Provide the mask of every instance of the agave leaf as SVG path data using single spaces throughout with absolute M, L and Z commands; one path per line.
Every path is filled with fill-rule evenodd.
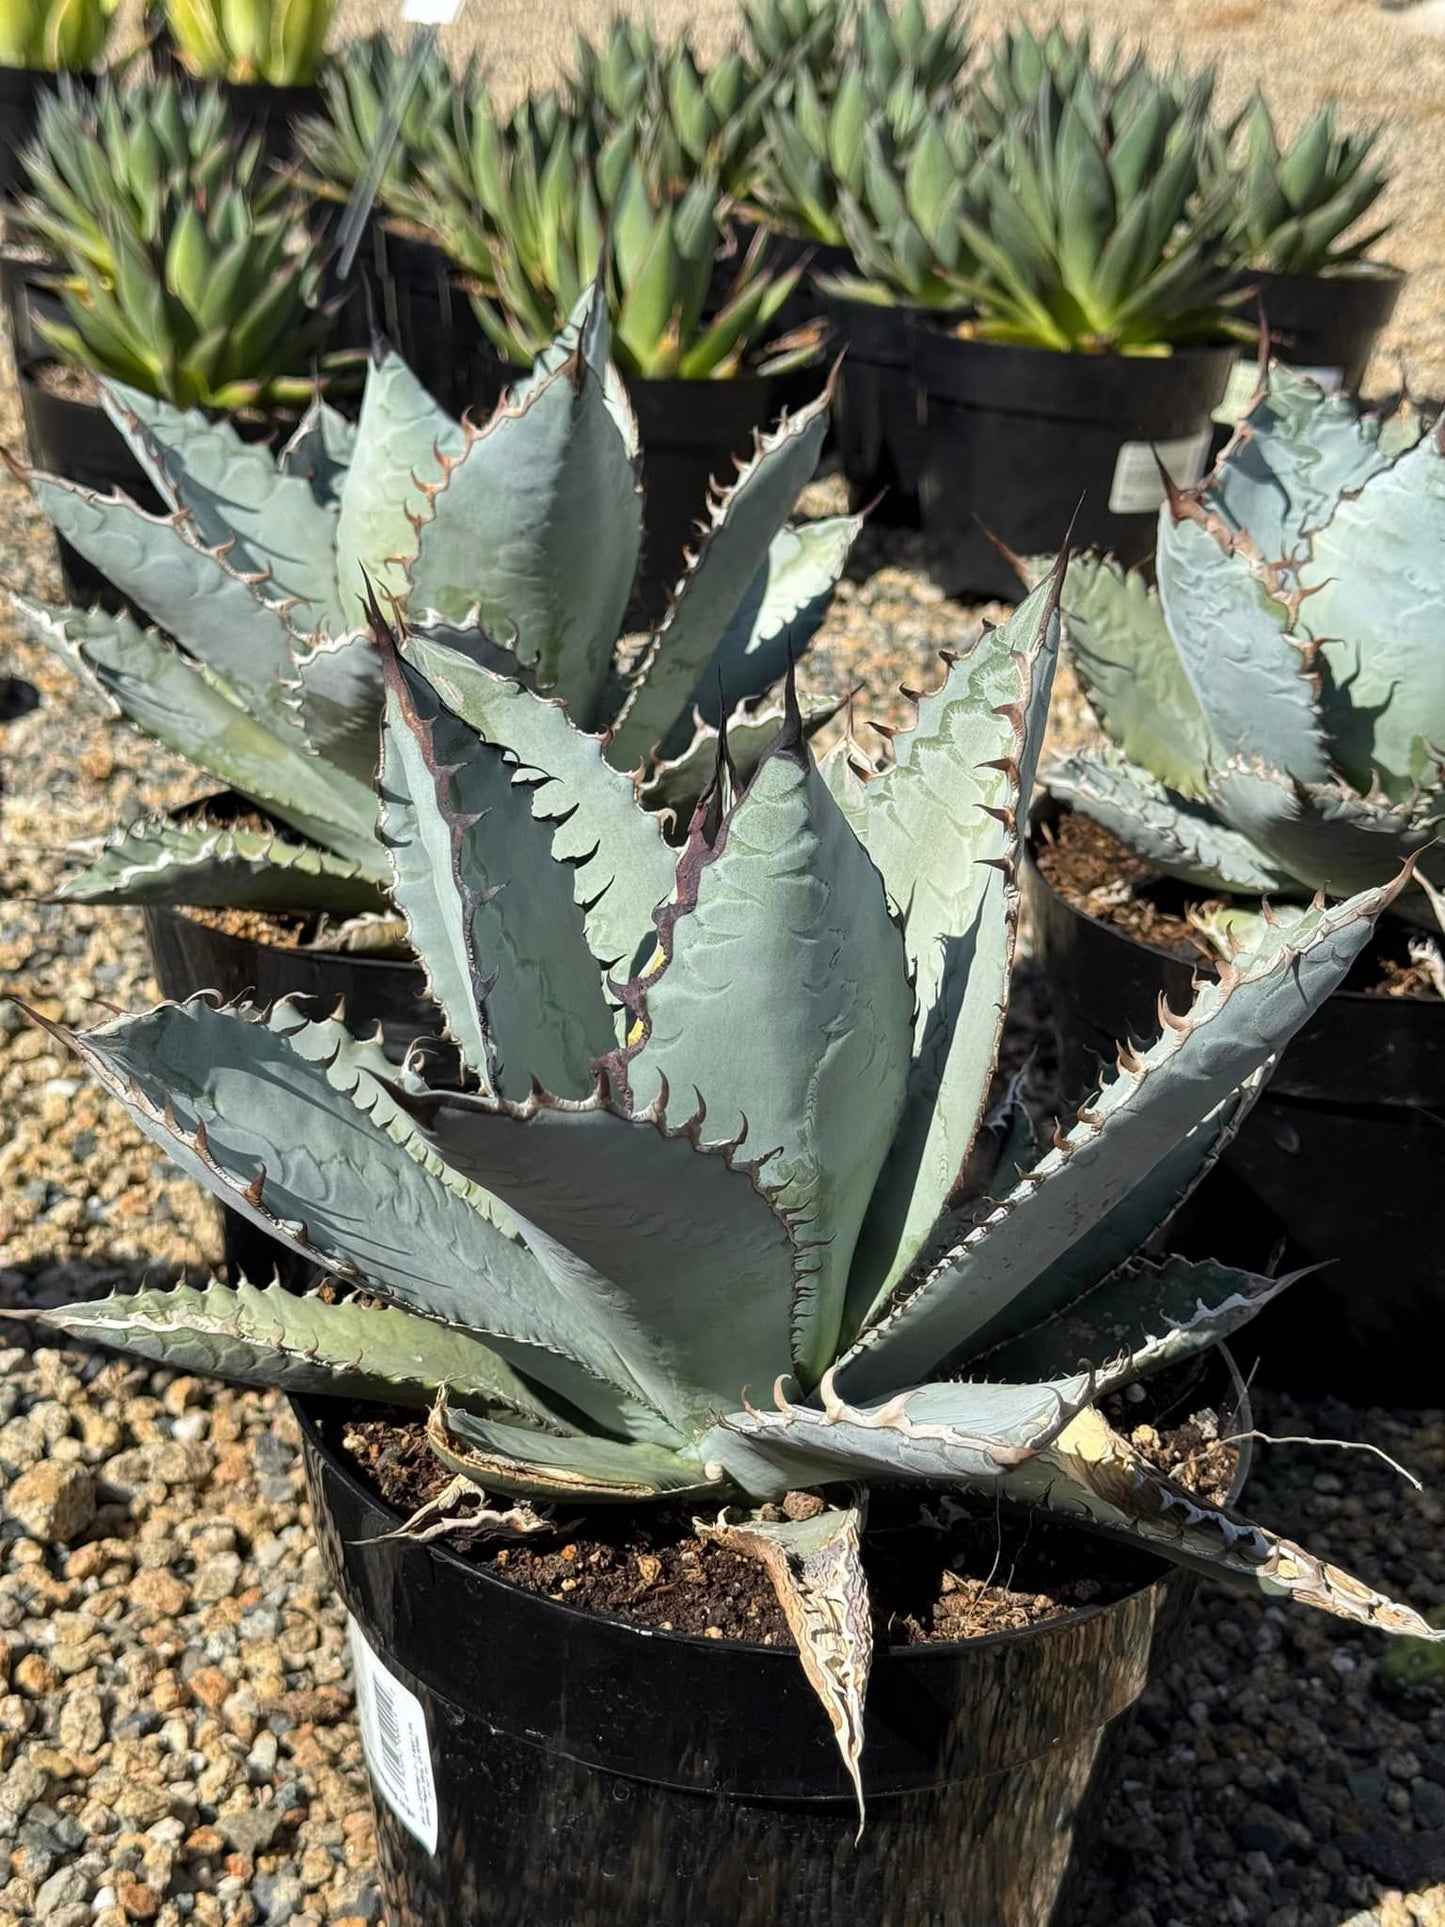
M 357 427 L 319 396 L 312 401 L 294 433 L 280 451 L 276 462 L 280 473 L 305 479 L 316 502 L 325 509 L 339 509 L 341 490 L 353 456 Z
M 826 428 L 831 385 L 820 397 L 758 441 L 753 457 L 740 468 L 736 482 L 714 502 L 710 521 L 674 593 L 672 602 L 639 661 L 608 747 L 608 757 L 618 769 L 635 769 L 686 712 L 734 617 L 768 563 L 772 544 L 783 528 L 800 492 L 814 473 Z
M 340 619 L 346 627 L 365 623 L 368 582 L 387 594 L 404 595 L 406 587 L 405 563 L 417 546 L 413 517 L 424 512 L 427 489 L 443 481 L 447 463 L 460 458 L 467 439 L 462 427 L 437 405 L 399 355 L 387 347 L 369 368 L 351 458 L 341 482 L 336 538 Z
M 166 632 L 183 639 L 186 652 L 223 676 L 246 696 L 248 705 L 274 729 L 299 734 L 299 726 L 281 705 L 281 684 L 292 675 L 296 637 L 280 607 L 231 567 L 222 552 L 201 545 L 182 516 L 160 517 L 147 514 L 123 496 L 106 497 L 33 471 L 29 478 L 32 491 L 60 534 Z
M 1358 795 L 1335 784 L 1309 785 L 1294 783 L 1277 772 L 1233 758 L 1214 774 L 1214 791 L 1222 814 L 1286 872 L 1310 889 L 1326 889 L 1335 894 L 1367 889 L 1395 875 L 1406 857 L 1426 849 L 1437 837 L 1442 816 L 1431 817 L 1429 800 L 1416 812 Z M 1437 851 L 1425 860 L 1432 873 L 1440 865 Z
M 233 541 L 226 557 L 232 569 L 246 575 L 268 572 L 268 599 L 298 598 L 306 605 L 298 626 L 311 630 L 326 627 L 336 634 L 345 626 L 339 614 L 335 558 L 337 506 L 319 503 L 307 478 L 283 471 L 268 448 L 243 442 L 230 422 L 185 410 L 117 383 L 101 385 L 102 402 L 159 491 L 189 515 L 200 541 L 211 549 Z
M 852 1397 L 870 1397 L 913 1379 L 948 1359 L 993 1324 L 1031 1282 L 1068 1252 L 1083 1225 L 1094 1225 L 1155 1169 L 1172 1147 L 1281 1047 L 1337 986 L 1371 936 L 1374 918 L 1396 897 L 1404 878 L 1385 889 L 1366 893 L 1334 908 L 1314 907 L 1289 929 L 1267 925 L 1267 942 L 1221 969 L 1220 981 L 1202 984 L 1187 1016 L 1174 1018 L 1148 1051 L 1121 1059 L 1119 1075 L 1080 1111 L 1079 1119 L 988 1218 L 861 1336 L 839 1367 Z
M 344 915 L 384 909 L 385 900 L 377 883 L 365 875 L 357 863 L 310 843 L 293 842 L 269 831 L 242 830 L 201 820 L 178 821 L 156 816 L 116 829 L 84 870 L 66 879 L 56 893 L 58 900 L 93 903 L 198 905 L 326 911 Z
M 1394 798 L 1407 798 L 1420 775 L 1420 741 L 1445 757 L 1445 675 L 1442 671 L 1441 553 L 1445 550 L 1445 449 L 1442 425 L 1356 492 L 1342 497 L 1329 521 L 1316 531 L 1299 578 L 1310 595 L 1303 612 L 1329 666 L 1331 685 L 1348 691 L 1348 702 L 1326 707 L 1342 763 L 1364 789 L 1375 773 Z
M 1205 795 L 1206 769 L 1215 751 L 1212 733 L 1173 644 L 1157 595 L 1139 574 L 1122 570 L 1112 559 L 1089 556 L 1071 559 L 1062 593 L 1070 661 L 1103 728 L 1128 759 L 1150 771 L 1181 796 L 1194 800 Z
M 917 989 L 906 1105 L 866 1217 L 849 1285 L 848 1321 L 853 1330 L 911 1267 L 963 1170 L 986 1107 L 1016 942 L 1018 848 L 1057 654 L 1058 573 L 1032 593 L 997 634 L 984 634 L 968 655 L 950 662 L 943 687 L 919 703 L 916 727 L 894 738 L 895 763 L 886 773 L 862 784 L 841 781 L 835 788 L 845 815 L 904 914 L 908 965 Z
M 1204 806 L 1168 791 L 1149 769 L 1130 762 L 1109 744 L 1096 751 L 1081 750 L 1047 765 L 1042 777 L 1049 793 L 1109 830 L 1160 871 L 1206 889 L 1264 893 L 1292 887 L 1290 870 L 1272 862 L 1242 827 L 1233 827 Z
M 851 1479 L 867 1483 L 992 1483 L 1051 1443 L 1096 1393 L 1094 1375 L 1077 1370 L 1054 1382 L 1019 1384 L 954 1381 L 922 1384 L 882 1402 L 854 1405 L 837 1394 L 832 1371 L 823 1376 L 817 1406 L 789 1403 L 778 1380 L 774 1389 L 775 1411 L 746 1407 L 725 1417 L 702 1437 L 698 1450 L 705 1462 L 719 1462 L 741 1488 L 758 1499 L 777 1498 L 791 1488 Z
M 583 725 L 593 719 L 631 592 L 641 542 L 641 505 L 635 456 L 630 455 L 599 377 L 579 342 L 571 357 L 528 390 L 521 401 L 509 400 L 480 431 L 469 432 L 467 448 L 429 504 L 407 573 L 410 603 L 459 621 L 478 608 L 482 624 L 506 635 L 541 687 L 560 696 Z
M 328 762 L 370 787 L 377 769 L 382 687 L 381 668 L 370 636 L 354 632 L 331 639 L 323 635 L 297 650 L 295 661 L 295 702 L 308 743 Z
M 1330 779 L 1329 754 L 1320 719 L 1317 685 L 1308 638 L 1289 634 L 1289 610 L 1258 575 L 1247 554 L 1221 544 L 1222 525 L 1209 522 L 1196 504 L 1184 497 L 1161 508 L 1157 549 L 1158 593 L 1168 628 L 1200 707 L 1218 741 L 1306 782 Z
M 624 1441 L 580 1434 L 564 1436 L 478 1417 L 465 1410 L 452 1411 L 443 1386 L 428 1422 L 428 1440 L 435 1455 L 448 1469 L 490 1489 L 528 1498 L 583 1503 L 635 1503 L 662 1498 L 697 1498 L 717 1491 L 719 1481 L 695 1457 L 647 1441 Z
M 589 1275 L 634 1333 L 632 1356 L 659 1350 L 662 1370 L 705 1390 L 691 1417 L 735 1401 L 742 1386 L 770 1379 L 787 1350 L 798 1257 L 792 1232 L 760 1165 L 740 1159 L 737 1141 L 703 1145 L 701 1111 L 678 1126 L 668 1122 L 665 1093 L 647 1109 L 628 1115 L 602 1088 L 580 1103 L 537 1093 L 520 1105 L 471 1093 L 403 1092 L 394 1094 L 447 1166 L 501 1199 L 517 1216 L 526 1238 L 540 1233 L 539 1256 L 566 1289 L 574 1275 Z M 687 1225 L 686 1251 L 680 1255 L 674 1230 Z M 665 1383 L 661 1395 L 677 1410 L 678 1394 Z
M 1233 530 L 1246 530 L 1266 561 L 1279 562 L 1302 551 L 1307 532 L 1326 522 L 1340 494 L 1358 489 L 1391 459 L 1391 449 L 1382 444 L 1382 424 L 1370 417 L 1361 417 L 1346 396 L 1324 397 L 1316 384 L 1276 362 L 1269 367 L 1262 390 L 1207 484 L 1207 499 Z
M 392 862 L 396 899 L 407 915 L 413 945 L 467 1063 L 493 1089 L 524 1096 L 534 1079 L 565 1097 L 583 1096 L 592 1086 L 592 1063 L 612 1046 L 615 1031 L 597 960 L 590 953 L 570 871 L 553 858 L 549 827 L 533 815 L 530 786 L 504 751 L 478 740 L 475 730 L 443 707 L 421 672 L 400 660 L 380 612 L 375 610 L 376 642 L 387 672 L 381 831 Z
M 520 769 L 548 779 L 530 793 L 533 811 L 550 829 L 552 858 L 570 868 L 574 899 L 582 906 L 588 945 L 594 958 L 629 971 L 639 946 L 650 933 L 652 911 L 672 893 L 674 862 L 657 819 L 638 809 L 631 781 L 605 761 L 603 741 L 573 727 L 561 702 L 542 697 L 450 648 L 433 631 L 411 631 L 403 644 L 406 659 L 422 672 L 446 705 L 486 741 L 509 753 Z
M 807 1520 L 768 1520 L 754 1515 L 735 1522 L 724 1512 L 714 1524 L 697 1521 L 698 1535 L 758 1561 L 767 1572 L 797 1646 L 804 1672 L 826 1713 L 857 1798 L 861 1835 L 866 1816 L 861 1771 L 864 1736 L 864 1705 L 872 1655 L 873 1632 L 866 1574 L 861 1559 L 861 1534 L 866 1517 L 867 1493 L 861 1490 L 847 1508 L 826 1508 Z
M 478 1334 L 515 1365 L 610 1429 L 626 1430 L 644 1405 L 607 1327 L 606 1308 L 564 1298 L 530 1252 L 492 1220 L 498 1210 L 479 1189 L 446 1169 L 420 1138 L 385 1085 L 395 1073 L 378 1046 L 353 1039 L 335 1019 L 311 1023 L 289 999 L 262 1013 L 199 999 L 75 1034 L 45 1023 L 186 1172 L 279 1241 L 339 1276 L 369 1286 L 404 1306 Z
M 128 615 L 49 608 L 10 591 L 12 605 L 32 635 L 51 646 L 106 695 L 132 722 L 304 835 L 355 864 L 363 876 L 381 880 L 386 866 L 374 838 L 375 798 L 367 786 L 321 761 L 295 733 L 277 731 L 252 717 L 239 694 L 201 664 L 191 662 L 154 630 L 142 630 Z
M 693 694 L 694 709 L 714 728 L 722 716 L 771 689 L 784 675 L 790 662 L 801 656 L 822 620 L 862 523 L 862 517 L 835 517 L 804 525 L 785 527 L 774 537 L 763 566 L 731 620 Z M 687 741 L 687 715 L 674 726 L 668 747 L 675 756 Z
M 1245 1580 L 1269 1594 L 1289 1596 L 1354 1623 L 1439 1642 L 1445 1638 L 1418 1614 L 1267 1529 L 1196 1497 L 1149 1465 L 1094 1409 L 1081 1413 L 1049 1448 L 1005 1477 L 1003 1495 L 1162 1553 L 1165 1557 L 1219 1579 Z
M 648 811 L 671 810 L 686 822 L 716 772 L 719 754 L 719 731 L 694 710 L 692 737 L 677 756 L 655 762 L 637 794 Z M 754 709 L 743 703 L 727 717 L 726 742 L 728 757 L 740 785 L 747 782 L 784 722 L 784 711 L 777 703 Z M 810 710 L 803 718 L 803 732 L 809 740 L 840 712 L 842 702 L 834 700 Z
M 803 1382 L 815 1384 L 836 1350 L 853 1248 L 872 1187 L 896 1130 L 906 1091 L 912 1007 L 902 936 L 889 914 L 878 874 L 834 801 L 807 750 L 790 676 L 787 721 L 709 844 L 709 813 L 699 812 L 678 866 L 676 895 L 655 917 L 659 950 L 621 994 L 638 1021 L 628 1046 L 607 1063 L 616 1090 L 640 1110 L 657 1100 L 665 1087 L 699 1092 L 713 1127 L 729 1138 L 745 1126 L 757 1151 L 778 1151 L 766 1177 L 788 1215 L 826 1227 L 827 1240 L 804 1253 L 794 1308 L 792 1356 Z
M 397 1307 L 363 1305 L 352 1297 L 332 1302 L 286 1290 L 278 1283 L 262 1289 L 244 1279 L 234 1286 L 213 1279 L 200 1289 L 184 1285 L 116 1294 L 41 1314 L 43 1322 L 89 1342 L 103 1343 L 172 1368 L 283 1390 L 429 1407 L 443 1384 L 463 1406 L 494 1415 L 510 1415 L 549 1430 L 559 1427 L 554 1414 L 497 1354 L 471 1334 Z
M 978 1369 L 1015 1382 L 1059 1377 L 1069 1370 L 1091 1365 L 1111 1388 L 1132 1382 L 1218 1343 L 1247 1323 L 1261 1308 L 1303 1274 L 1297 1272 L 1271 1278 L 1208 1261 L 1197 1263 L 1171 1256 L 1159 1263 L 1137 1260 L 1114 1271 L 1048 1319 L 976 1358 Z

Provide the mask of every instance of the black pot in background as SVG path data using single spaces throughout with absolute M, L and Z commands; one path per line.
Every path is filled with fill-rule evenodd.
M 876 501 L 872 519 L 881 526 L 917 528 L 920 520 L 919 487 L 923 448 L 914 366 L 914 327 L 912 310 L 843 297 L 818 289 L 818 310 L 831 325 L 830 355 L 842 354 L 834 393 L 833 422 L 838 463 L 846 481 L 850 508 L 855 512 Z
M 709 485 L 714 480 L 724 489 L 735 479 L 734 461 L 751 456 L 755 434 L 771 427 L 783 409 L 797 406 L 797 375 L 777 377 L 742 373 L 729 379 L 627 379 L 626 387 L 637 420 L 642 457 L 646 517 L 643 554 L 628 620 L 640 627 L 659 618 L 684 567 L 684 552 L 697 546 L 698 524 L 706 520 Z M 823 368 L 816 369 L 811 395 L 820 391 L 826 377 Z
M 28 178 L 19 157 L 34 135 L 41 93 L 56 90 L 58 77 L 53 71 L 0 66 L 0 203 L 28 188 Z M 71 76 L 83 85 L 87 76 Z
M 385 1678 L 366 1666 L 384 1774 L 390 1733 L 429 1759 L 434 1839 L 425 1845 L 382 1796 L 373 1801 L 390 1927 L 574 1927 L 587 1920 L 628 1927 L 687 1921 L 690 1927 L 1043 1927 L 1062 1920 L 1075 1867 L 1121 1760 L 1130 1712 L 1152 1673 L 1173 1655 L 1198 1581 L 1161 1566 L 1126 1598 L 1025 1631 L 948 1644 L 876 1648 L 866 1709 L 867 1828 L 855 1847 L 856 1808 L 827 1724 L 792 1649 L 648 1631 L 522 1591 L 444 1548 L 394 1536 L 400 1519 L 360 1483 L 328 1443 L 352 1409 L 317 1399 L 297 1402 L 313 1521 L 330 1574 Z M 1223 1404 L 1233 1431 L 1251 1427 L 1238 1378 Z
M 214 83 L 225 100 L 235 134 L 242 140 L 259 138 L 264 158 L 276 167 L 286 167 L 297 158 L 295 129 L 298 122 L 323 110 L 323 91 L 315 84 L 281 87 L 260 83 L 244 83 L 221 80 Z
M 915 331 L 914 354 L 923 429 L 920 494 L 927 566 L 934 581 L 949 595 L 1018 599 L 1022 587 L 990 535 L 1020 556 L 1055 552 L 1072 524 L 1075 544 L 1111 550 L 1127 566 L 1152 555 L 1163 488 L 1155 461 L 1156 448 L 1178 481 L 1188 484 L 1202 477 L 1210 451 L 1212 413 L 1223 395 L 1238 350 L 1234 344 L 1178 349 L 1163 357 L 1073 353 L 966 340 L 920 319 Z
M 1438 1255 L 1436 1200 L 1445 1163 L 1445 1001 L 1369 995 L 1346 989 L 1335 993 L 1291 1042 L 1221 1165 L 1205 1180 L 1169 1229 L 1168 1248 L 1261 1270 L 1323 1264 L 1325 1268 L 1291 1288 L 1248 1329 L 1259 1348 L 1266 1380 L 1292 1389 L 1402 1405 L 1440 1402 L 1437 1330 L 1445 1305 Z M 1194 965 L 1086 915 L 1050 885 L 1029 857 L 1023 875 L 1036 959 L 1048 983 L 1058 1037 L 1063 1098 L 1077 1102 L 1095 1086 L 1100 1062 L 1112 1066 L 1117 1042 L 1157 1036 L 1159 995 L 1182 1011 L 1192 999 Z
M 1253 325 L 1263 311 L 1276 358 L 1319 381 L 1328 391 L 1357 395 L 1378 337 L 1392 317 L 1406 279 L 1402 271 L 1377 266 L 1365 272 L 1330 275 L 1277 274 L 1258 269 L 1241 278 L 1245 289 L 1238 305 L 1241 318 Z M 1233 421 L 1246 411 L 1257 372 L 1247 353 L 1235 371 L 1225 401 Z
M 165 512 L 163 501 L 118 430 L 99 402 L 53 393 L 37 379 L 38 362 L 19 365 L 18 378 L 31 466 L 101 493 L 123 492 L 152 514 Z M 127 599 L 59 534 L 55 536 L 67 599 L 86 608 L 97 604 L 115 612 L 130 608 Z
M 367 273 L 373 291 L 377 323 L 427 389 L 444 406 L 458 416 L 467 411 L 478 420 L 486 420 L 507 388 L 527 372 L 504 361 L 484 333 L 446 255 L 432 243 L 373 219 L 359 250 L 354 274 Z

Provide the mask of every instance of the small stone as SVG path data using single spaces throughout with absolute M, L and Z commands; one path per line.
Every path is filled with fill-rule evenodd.
M 25 1654 L 13 1669 L 13 1683 L 17 1690 L 36 1699 L 44 1699 L 58 1690 L 63 1680 L 60 1672 L 49 1659 L 38 1653 Z
M 161 1898 L 148 1883 L 137 1881 L 133 1875 L 123 1873 L 118 1876 L 115 1884 L 118 1903 L 127 1920 L 152 1921 L 160 1911 Z
M 255 1857 L 271 1847 L 281 1829 L 282 1819 L 281 1811 L 275 1805 L 267 1807 L 257 1806 L 217 1815 L 215 1825 L 233 1851 Z
M 165 1570 L 156 1568 L 142 1571 L 136 1574 L 130 1586 L 130 1596 L 138 1604 L 161 1617 L 173 1617 L 182 1612 L 188 1602 L 188 1594 L 182 1582 Z
M 218 1713 L 233 1690 L 233 1683 L 221 1668 L 214 1666 L 200 1668 L 191 1675 L 188 1683 L 191 1693 L 199 1703 L 212 1713 Z
M 103 1704 L 99 1693 L 94 1691 L 79 1691 L 70 1693 L 62 1706 L 58 1723 L 58 1736 L 62 1745 L 77 1753 L 84 1754 L 94 1753 L 103 1745 L 106 1735 Z
M 4 1499 L 5 1513 L 20 1523 L 29 1535 L 45 1544 L 68 1543 L 86 1529 L 94 1518 L 96 1509 L 95 1482 L 91 1472 L 81 1464 L 43 1460 L 15 1479 Z
M 198 1569 L 192 1583 L 192 1597 L 199 1603 L 213 1603 L 229 1597 L 234 1591 L 241 1575 L 242 1560 L 235 1552 L 224 1552 L 206 1560 Z
M 818 1516 L 826 1510 L 826 1503 L 818 1494 L 804 1491 L 790 1491 L 783 1497 L 782 1509 L 787 1519 L 794 1521 L 804 1521 Z
M 36 1893 L 35 1912 L 38 1919 L 47 1919 L 55 1915 L 60 1909 L 73 1903 L 86 1901 L 90 1884 L 75 1866 L 65 1866 L 43 1881 Z

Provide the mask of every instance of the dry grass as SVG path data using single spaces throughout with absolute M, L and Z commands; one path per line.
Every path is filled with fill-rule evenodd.
M 1327 96 L 1339 97 L 1350 117 L 1387 122 L 1386 147 L 1396 174 L 1387 209 L 1398 225 L 1385 252 L 1413 275 L 1371 378 L 1379 392 L 1396 385 L 1402 360 L 1412 386 L 1422 394 L 1445 396 L 1445 36 L 1420 31 L 1407 14 L 1390 12 L 1369 0 L 1097 0 L 1061 7 L 974 0 L 972 12 L 980 36 L 1018 18 L 1089 20 L 1099 35 L 1120 35 L 1163 60 L 1177 53 L 1190 63 L 1219 62 L 1226 105 L 1239 103 L 1255 85 L 1263 85 L 1283 124 L 1291 125 Z M 610 9 L 599 0 L 466 0 L 463 17 L 446 35 L 454 52 L 481 46 L 500 87 L 515 88 L 554 77 L 579 26 L 601 27 Z M 690 26 L 706 48 L 723 45 L 741 14 L 736 0 L 656 0 L 630 8 L 668 31 Z M 340 20 L 348 33 L 396 25 L 396 0 L 343 0 Z

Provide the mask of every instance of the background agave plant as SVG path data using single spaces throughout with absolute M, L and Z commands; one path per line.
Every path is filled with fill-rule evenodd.
M 313 388 L 313 365 L 330 323 L 320 306 L 320 264 L 298 246 L 300 203 L 285 182 L 265 179 L 258 142 L 239 145 L 228 135 L 225 107 L 214 91 L 184 89 L 169 81 L 120 85 L 104 79 L 93 98 L 69 84 L 41 103 L 36 145 L 23 157 L 33 190 L 21 205 L 22 222 L 58 257 L 67 324 L 39 317 L 36 326 L 59 358 L 180 406 L 232 410 L 251 405 L 305 402 Z
M 1309 275 L 1335 273 L 1362 262 L 1391 229 L 1389 222 L 1362 233 L 1352 232 L 1383 194 L 1389 176 L 1375 158 L 1382 130 L 1378 126 L 1359 133 L 1339 132 L 1333 103 L 1325 103 L 1307 121 L 1292 143 L 1281 145 L 1267 101 L 1258 91 L 1236 123 L 1221 159 L 1238 212 L 1236 236 L 1241 256 L 1250 266 L 1274 272 Z
M 415 633 L 509 670 L 564 709 L 576 729 L 602 731 L 607 758 L 654 808 L 689 807 L 711 771 L 717 722 L 730 711 L 736 763 L 750 769 L 777 720 L 764 697 L 821 621 L 858 524 L 847 517 L 790 529 L 785 518 L 818 461 L 826 397 L 777 427 L 721 497 L 665 615 L 625 664 L 615 652 L 639 554 L 642 506 L 635 429 L 607 357 L 606 306 L 589 293 L 572 325 L 485 428 L 462 427 L 437 407 L 394 353 L 372 364 L 356 428 L 319 401 L 279 455 L 241 441 L 233 429 L 117 389 L 106 406 L 174 510 L 165 518 L 35 472 L 30 486 L 59 531 L 160 626 L 149 630 L 127 617 L 42 605 L 11 589 L 20 618 L 133 721 L 258 806 L 279 828 L 236 828 L 201 818 L 144 820 L 124 828 L 61 894 L 89 901 L 268 906 L 343 914 L 382 907 L 387 873 L 372 786 L 382 699 L 380 662 L 363 614 L 368 581 L 404 604 Z
M 1445 542 L 1445 447 L 1439 422 L 1428 433 L 1411 410 L 1381 422 L 1277 365 L 1213 475 L 1195 492 L 1175 494 L 1160 513 L 1156 592 L 1106 559 L 1077 559 L 1070 567 L 1065 599 L 1078 674 L 1113 747 L 1063 758 L 1045 772 L 1049 790 L 1117 834 L 1160 870 L 1212 891 L 1306 897 L 1316 889 L 1361 890 L 1389 878 L 1407 856 L 1418 855 L 1417 883 L 1396 909 L 1428 920 L 1427 889 L 1445 886 L 1439 835 L 1445 824 L 1445 679 L 1441 673 L 1441 556 Z
M 84 71 L 97 65 L 109 33 L 118 0 L 7 0 L 0 12 L 0 66 L 48 71 Z
M 862 1802 L 863 1703 L 873 1641 L 860 1539 L 871 1485 L 943 1486 L 1040 1509 L 1372 1626 L 1439 1640 L 1418 1616 L 1286 1541 L 1170 1484 L 1106 1420 L 1099 1399 L 1236 1327 L 1285 1281 L 1133 1256 L 1233 1131 L 1249 1080 L 1344 974 L 1394 887 L 1273 927 L 1105 1085 L 1021 1178 L 1019 1129 L 996 1130 L 987 1113 L 1015 940 L 1020 826 L 1046 714 L 1057 636 L 1058 575 L 947 670 L 883 774 L 812 762 L 795 701 L 751 777 L 735 782 L 724 744 L 681 853 L 562 707 L 431 633 L 398 640 L 371 607 L 387 690 L 379 789 L 394 892 L 469 1076 L 444 1091 L 286 1000 L 268 1012 L 196 999 L 63 1038 L 185 1169 L 334 1278 L 330 1299 L 221 1285 L 108 1299 L 46 1314 L 59 1327 L 177 1365 L 290 1388 L 430 1406 L 429 1437 L 474 1525 L 493 1496 L 574 1504 L 686 1499 L 717 1514 L 705 1529 L 766 1564 Z M 777 1500 L 818 1486 L 831 1501 L 813 1518 L 779 1517 Z
M 165 0 L 165 22 L 186 67 L 198 76 L 245 84 L 265 83 L 279 88 L 307 85 L 315 79 L 335 9 L 335 0 Z
M 818 277 L 821 285 L 855 299 L 933 309 L 958 307 L 960 284 L 977 273 L 977 260 L 964 232 L 965 214 L 981 212 L 978 191 L 979 159 L 968 117 L 961 111 L 950 117 L 924 112 L 906 142 L 892 142 L 873 125 L 865 132 L 857 191 L 840 182 L 837 194 L 837 219 L 857 272 Z
M 979 265 L 961 286 L 976 310 L 975 332 L 988 339 L 1059 350 L 1159 353 L 1176 344 L 1222 339 L 1228 331 L 1222 304 L 1232 285 L 1235 261 L 1228 239 L 1227 198 L 1208 171 L 1207 156 L 1211 74 L 1189 81 L 1155 74 L 1143 60 L 1091 62 L 1081 42 L 1039 50 L 1044 76 L 1028 112 L 1007 117 L 978 172 L 982 212 L 964 216 L 964 235 Z

